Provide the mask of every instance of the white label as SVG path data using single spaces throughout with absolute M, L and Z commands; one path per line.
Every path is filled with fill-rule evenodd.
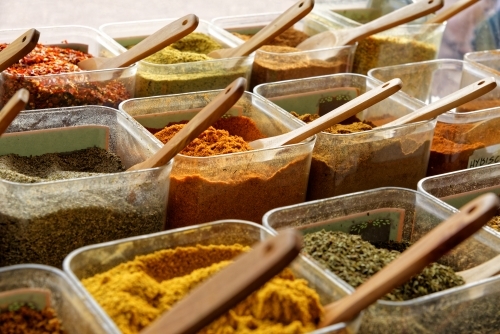
M 468 168 L 472 168 L 487 165 L 496 163 L 500 163 L 500 144 L 489 146 L 488 147 L 476 150 L 473 153 L 469 158 L 468 163 Z

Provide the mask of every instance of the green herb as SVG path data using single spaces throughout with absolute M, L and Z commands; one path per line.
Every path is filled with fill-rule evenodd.
M 304 251 L 353 287 L 357 287 L 392 261 L 399 256 L 400 252 L 377 248 L 368 242 L 362 240 L 360 236 L 324 230 L 304 235 Z M 454 273 L 451 268 L 435 263 L 425 268 L 420 274 L 415 276 L 405 284 L 395 289 L 382 299 L 397 301 L 408 300 L 464 284 L 463 279 Z

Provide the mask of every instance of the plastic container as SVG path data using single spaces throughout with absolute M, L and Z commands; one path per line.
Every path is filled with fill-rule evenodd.
M 496 158 L 500 153 L 500 134 L 498 130 L 500 123 L 500 88 L 499 87 L 475 100 L 474 100 L 438 117 L 429 161 L 428 176 L 494 163 Z M 374 69 L 369 72 L 369 76 L 383 81 L 390 78 L 399 77 L 404 83 L 402 90 L 408 94 L 427 103 L 431 103 L 443 97 L 485 77 L 493 77 L 500 83 L 500 73 L 496 73 L 470 63 L 458 60 L 442 59 L 433 61 L 424 62 Z
M 260 222 L 264 213 L 273 208 L 305 201 L 312 150 L 315 142 L 315 136 L 301 143 L 272 149 L 266 149 L 204 157 L 193 157 L 180 154 L 176 156 L 171 176 L 171 183 L 168 210 L 168 228 L 188 226 L 216 220 L 233 218 Z M 213 98 L 220 92 L 210 91 L 197 93 L 183 94 L 152 98 L 132 99 L 121 104 L 120 109 L 134 117 L 147 128 L 163 128 L 170 122 L 176 122 L 190 119 Z M 245 116 L 251 118 L 260 132 L 266 137 L 278 135 L 300 127 L 300 123 L 266 100 L 246 91 L 243 96 L 228 113 L 235 116 Z
M 488 71 L 493 71 L 496 75 L 500 75 L 500 50 L 489 50 L 485 51 L 470 52 L 464 55 L 464 60 L 473 64 Z
M 309 77 L 339 73 L 351 72 L 356 48 L 356 44 L 352 45 L 306 51 L 288 52 L 265 50 L 258 49 L 255 53 L 255 57 L 252 68 L 250 88 L 254 88 L 257 85 L 265 83 Z M 226 30 L 232 33 L 247 34 L 254 34 L 269 23 L 283 13 L 264 13 L 266 14 L 225 17 L 217 18 L 213 20 L 213 24 Z M 304 18 L 292 26 L 297 30 L 304 31 Z M 319 23 L 317 26 L 317 32 L 326 31 L 328 27 Z
M 102 105 L 116 108 L 120 102 L 133 97 L 135 82 L 136 65 L 125 68 L 93 71 L 87 71 L 59 74 L 35 76 L 18 76 L 2 72 L 0 80 L 0 107 L 2 107 L 19 88 L 27 88 L 30 93 L 30 100 L 25 109 L 36 109 L 53 108 L 86 105 Z M 56 45 L 64 47 L 64 41 L 68 41 L 70 47 L 90 54 L 96 57 L 113 57 L 127 50 L 94 28 L 82 26 L 37 27 L 40 33 L 39 43 L 46 45 Z M 10 43 L 26 31 L 25 29 L 0 30 L 0 43 Z
M 425 178 L 420 181 L 418 185 L 418 190 L 424 193 L 435 197 L 458 209 L 469 201 L 487 192 L 493 192 L 500 195 L 500 162 L 495 164 L 480 167 L 469 170 L 463 170 Z M 485 228 L 500 237 L 500 232 L 486 226 Z
M 385 186 L 395 186 L 415 189 L 419 180 L 425 176 L 429 155 L 429 149 L 435 125 L 434 120 L 383 129 L 375 129 L 368 131 L 346 134 L 319 133 L 313 152 L 309 182 L 307 200 L 318 199 Z M 315 114 L 329 111 L 338 106 L 337 100 L 351 99 L 382 83 L 362 75 L 352 74 L 337 74 L 333 75 L 260 85 L 255 88 L 255 93 L 270 100 L 287 111 L 294 111 L 300 114 Z M 423 103 L 399 92 L 358 114 L 360 120 L 370 121 L 377 125 L 381 125 L 423 107 Z
M 0 218 L 0 266 L 22 263 L 38 263 L 61 267 L 63 258 L 71 251 L 81 246 L 149 233 L 161 231 L 165 221 L 169 179 L 172 163 L 157 168 L 80 178 L 29 184 L 0 180 L 0 204 L 3 209 Z M 126 168 L 143 161 L 160 149 L 161 144 L 129 116 L 122 112 L 108 107 L 91 106 L 69 108 L 38 110 L 19 114 L 9 128 L 8 132 L 22 132 L 34 130 L 59 128 L 74 129 L 75 126 L 95 124 L 109 127 L 108 142 L 108 150 L 118 155 Z M 11 153 L 18 153 L 23 147 L 13 146 Z M 84 139 L 73 137 L 72 141 L 77 142 Z M 52 146 L 46 151 L 54 152 Z M 7 149 L 2 144 L 2 150 Z
M 237 243 L 250 246 L 271 236 L 270 231 L 255 223 L 238 220 L 225 220 L 153 234 L 84 247 L 73 252 L 65 259 L 64 269 L 74 284 L 92 303 L 98 309 L 101 316 L 107 320 L 107 324 L 114 329 L 109 333 L 120 333 L 113 322 L 81 284 L 80 280 L 106 271 L 124 262 L 133 260 L 135 256 L 149 254 L 158 250 L 199 245 L 231 245 Z M 330 278 L 318 267 L 306 258 L 299 256 L 289 265 L 296 276 L 306 279 L 309 283 L 318 293 L 323 305 L 339 299 L 347 295 L 346 289 Z M 346 326 L 342 323 L 312 332 L 317 334 L 336 333 L 342 333 Z M 358 318 L 348 324 L 347 329 L 355 331 L 359 323 Z
M 40 288 L 50 290 L 51 294 L 51 306 L 55 311 L 63 327 L 68 334 L 80 334 L 107 333 L 108 329 L 103 321 L 97 315 L 98 310 L 89 304 L 85 297 L 79 292 L 75 288 L 67 277 L 65 273 L 55 268 L 41 265 L 28 264 L 26 265 L 19 265 L 0 268 L 0 292 L 24 288 Z
M 375 68 L 436 59 L 439 51 L 439 48 L 446 24 L 421 24 L 413 23 L 396 27 L 374 35 L 358 42 L 353 65 L 353 73 L 366 74 L 370 69 Z M 305 19 L 304 24 L 306 33 L 314 34 L 318 32 L 318 27 L 326 26 L 334 30 L 354 28 L 360 26 L 360 24 L 346 17 L 328 10 L 315 9 Z
M 323 229 L 349 232 L 351 226 L 362 224 L 368 226 L 360 232 L 364 240 L 416 241 L 441 222 L 457 211 L 453 208 L 430 196 L 412 190 L 397 188 L 382 188 L 276 209 L 269 212 L 263 218 L 264 226 L 277 230 L 292 227 L 301 229 L 305 234 Z M 380 300 L 365 310 L 359 333 L 470 333 L 475 332 L 482 333 L 495 332 L 499 327 L 499 319 L 496 312 L 500 290 L 500 277 L 498 276 L 402 302 Z M 500 243 L 498 238 L 485 229 L 481 230 L 441 258 L 440 262 L 450 266 L 456 271 L 468 269 L 489 260 L 500 253 Z M 380 217 L 390 220 L 391 224 L 377 227 L 369 222 Z M 331 271 L 325 270 L 328 275 L 339 280 Z M 491 295 L 481 292 L 491 291 Z
M 140 61 L 138 67 L 135 95 L 137 97 L 143 97 L 220 89 L 224 88 L 237 78 L 242 77 L 249 79 L 253 57 L 237 57 L 235 58 L 217 59 L 213 60 L 174 64 L 156 64 L 145 61 Z M 136 21 L 104 24 L 99 29 L 124 46 L 136 44 L 143 39 L 176 19 L 162 19 L 160 20 Z M 236 47 L 243 42 L 231 34 L 201 19 L 195 31 L 206 34 L 221 44 L 223 48 Z
M 413 0 L 394 0 L 390 1 L 380 0 L 317 0 L 315 3 L 315 8 L 320 9 L 329 10 L 350 19 L 359 23 L 364 24 L 389 13 L 397 9 L 401 8 L 414 2 Z M 424 23 L 428 18 L 428 16 L 413 21 L 416 23 Z

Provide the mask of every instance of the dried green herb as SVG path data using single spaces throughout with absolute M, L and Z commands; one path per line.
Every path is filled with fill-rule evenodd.
M 352 235 L 341 232 L 327 231 L 324 230 L 312 233 L 304 235 L 304 251 L 353 287 L 357 287 L 392 261 L 399 256 L 400 252 L 377 248 L 357 235 Z M 395 289 L 382 299 L 397 301 L 408 300 L 464 284 L 463 279 L 455 274 L 451 268 L 434 263 L 425 268 L 420 274 L 413 277 L 405 284 Z

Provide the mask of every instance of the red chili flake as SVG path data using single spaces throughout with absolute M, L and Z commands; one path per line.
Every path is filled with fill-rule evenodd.
M 102 105 L 117 108 L 120 102 L 130 98 L 131 96 L 123 82 L 125 80 L 133 80 L 133 78 L 103 81 L 91 81 L 89 73 L 77 73 L 83 71 L 76 65 L 81 61 L 93 56 L 80 51 L 52 46 L 45 46 L 39 43 L 33 50 L 16 64 L 2 72 L 2 84 L 0 88 L 0 108 L 21 88 L 25 88 L 29 90 L 31 97 L 25 109 L 37 109 L 86 105 Z M 0 44 L 0 52 L 8 45 Z M 54 76 L 50 74 L 67 74 L 59 76 Z M 74 76 L 68 73 L 75 73 Z

